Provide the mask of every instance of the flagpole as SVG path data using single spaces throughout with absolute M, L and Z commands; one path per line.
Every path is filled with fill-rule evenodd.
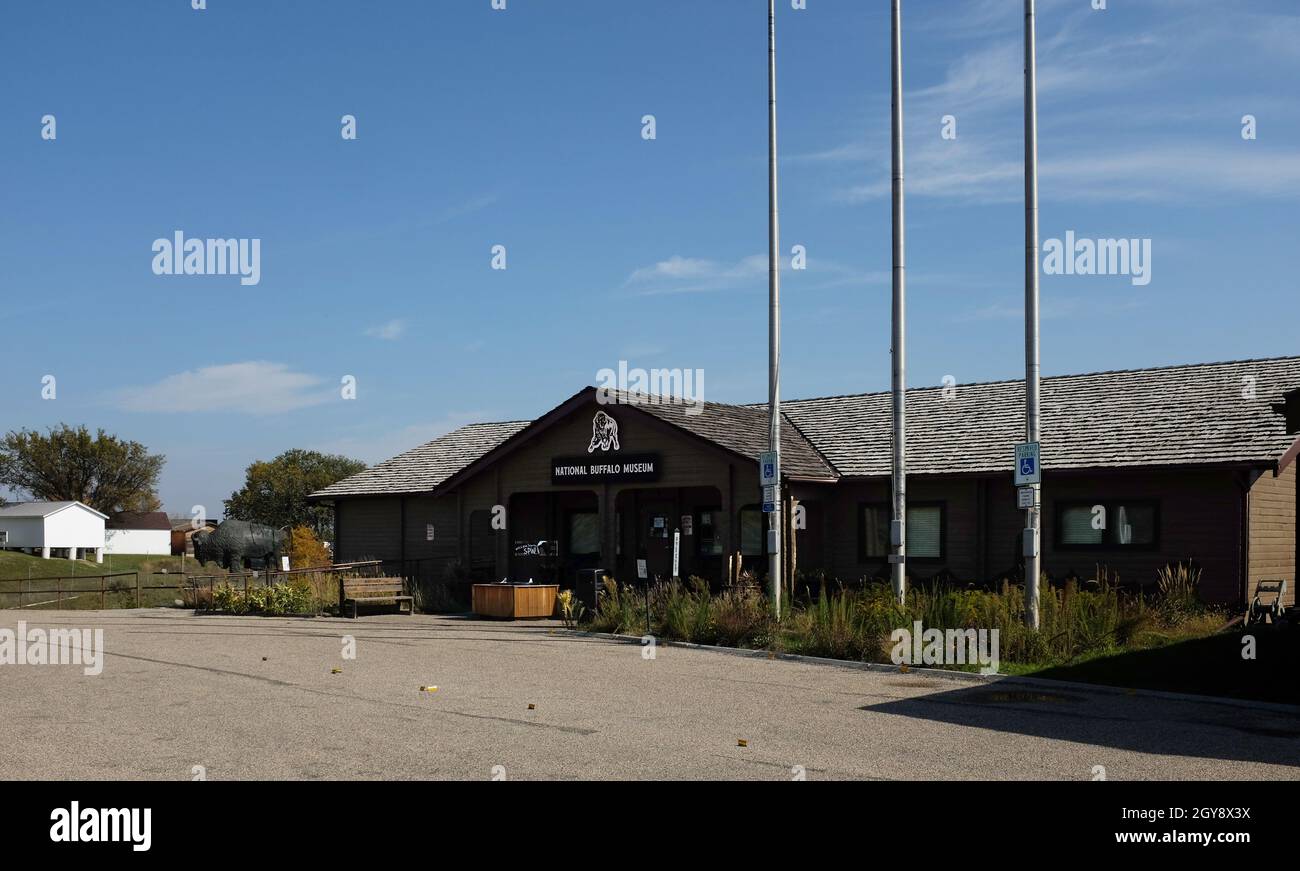
M 781 612 L 781 525 L 780 521 L 782 502 L 780 470 L 780 407 L 779 384 L 780 352 L 779 269 L 779 231 L 777 198 L 776 82 L 775 0 L 769 0 L 769 59 L 768 68 L 769 102 L 768 118 L 769 134 L 769 425 L 769 451 L 775 452 L 777 476 L 776 496 L 769 517 L 768 543 L 770 588 L 774 614 L 779 620 Z
M 890 557 L 893 592 L 900 606 L 906 599 L 906 412 L 906 370 L 905 317 L 906 295 L 905 269 L 904 173 L 901 20 L 900 0 L 893 0 L 891 17 L 892 105 L 892 225 L 893 265 L 891 347 L 892 377 L 892 519 L 890 535 L 891 552 Z
M 1026 441 L 1033 443 L 1040 442 L 1040 411 L 1039 250 L 1037 144 L 1036 20 L 1035 0 L 1024 0 L 1025 103 L 1024 110 L 1025 163 L 1026 237 L 1025 279 Z M 1035 630 L 1039 628 L 1039 596 L 1041 525 L 1041 485 L 1035 485 L 1034 507 L 1027 509 L 1024 549 L 1026 625 Z

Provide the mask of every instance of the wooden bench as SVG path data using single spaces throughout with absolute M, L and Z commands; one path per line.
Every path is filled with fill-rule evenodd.
M 405 583 L 401 577 L 381 577 L 379 578 L 343 578 L 340 582 L 340 614 L 344 614 L 349 603 L 352 610 L 351 617 L 356 620 L 358 605 L 387 604 L 397 604 L 399 613 L 413 613 L 413 597 L 405 594 Z

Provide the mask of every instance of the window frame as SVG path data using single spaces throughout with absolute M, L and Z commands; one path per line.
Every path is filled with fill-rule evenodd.
M 726 548 L 725 543 L 719 541 L 716 532 L 718 528 L 717 520 L 723 516 L 721 505 L 711 505 L 709 506 L 697 506 L 693 513 L 694 528 L 692 538 L 695 538 L 694 547 L 695 555 L 701 559 L 726 557 Z M 704 513 L 710 513 L 715 521 L 709 525 L 715 531 L 714 544 L 722 549 L 717 553 L 708 553 L 703 550 L 703 539 L 702 532 L 703 526 L 701 518 Z
M 1161 542 L 1161 524 L 1162 516 L 1160 499 L 1138 498 L 1120 498 L 1055 500 L 1053 504 L 1053 550 L 1067 552 L 1113 552 L 1122 553 L 1159 550 Z M 1107 523 L 1102 542 L 1098 544 L 1063 542 L 1064 513 L 1069 509 L 1082 508 L 1090 510 L 1098 505 L 1104 506 L 1107 514 Z M 1119 507 L 1148 507 L 1152 509 L 1152 540 L 1148 543 L 1122 544 L 1111 538 L 1113 528 L 1109 521 L 1115 510 Z
M 742 559 L 747 558 L 759 558 L 768 556 L 767 545 L 767 531 L 769 523 L 766 512 L 762 512 L 762 503 L 750 503 L 738 507 L 736 511 L 736 527 L 735 542 Z M 760 516 L 759 552 L 755 554 L 748 554 L 744 552 L 743 530 L 743 522 L 742 515 L 747 512 L 756 513 Z
M 564 545 L 564 552 L 566 557 L 599 556 L 602 547 L 600 517 L 600 511 L 586 511 L 572 510 L 565 512 Z M 575 518 L 581 516 L 594 516 L 596 520 L 596 550 L 579 552 L 574 550 L 573 541 L 573 523 Z
M 937 565 L 946 562 L 948 558 L 948 509 L 946 500 L 908 500 L 907 509 L 930 508 L 938 508 L 940 513 L 939 529 L 940 539 L 939 556 L 913 556 L 909 551 L 906 555 L 907 562 Z M 888 562 L 888 554 L 877 556 L 868 556 L 866 550 L 865 511 L 871 509 L 884 511 L 892 523 L 892 504 L 884 501 L 859 501 L 856 520 L 858 544 L 858 563 Z

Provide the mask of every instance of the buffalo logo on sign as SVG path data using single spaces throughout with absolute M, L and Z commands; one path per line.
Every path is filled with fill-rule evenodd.
M 514 551 L 515 556 L 551 556 L 556 554 L 557 550 L 556 543 L 542 540 L 535 543 L 529 542 L 515 542 Z
M 588 449 L 588 453 L 594 453 L 598 448 L 602 451 L 619 451 L 620 447 L 617 422 L 608 414 L 604 410 L 596 411 L 592 424 L 592 436 Z

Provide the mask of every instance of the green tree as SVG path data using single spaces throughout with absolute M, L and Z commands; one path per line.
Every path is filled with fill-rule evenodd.
M 120 439 L 99 429 L 93 437 L 85 425 L 75 428 L 61 423 L 44 434 L 31 430 L 9 431 L 0 442 L 0 484 L 35 500 L 46 501 L 77 500 L 109 515 L 125 510 L 154 511 L 162 505 L 155 490 L 166 457 L 152 454 L 141 443 Z
M 333 513 L 329 507 L 307 502 L 307 496 L 366 468 L 364 463 L 339 455 L 331 455 L 293 448 L 270 461 L 257 461 L 248 466 L 245 485 L 224 502 L 226 517 L 265 524 L 276 528 L 307 526 L 322 540 L 332 540 Z

